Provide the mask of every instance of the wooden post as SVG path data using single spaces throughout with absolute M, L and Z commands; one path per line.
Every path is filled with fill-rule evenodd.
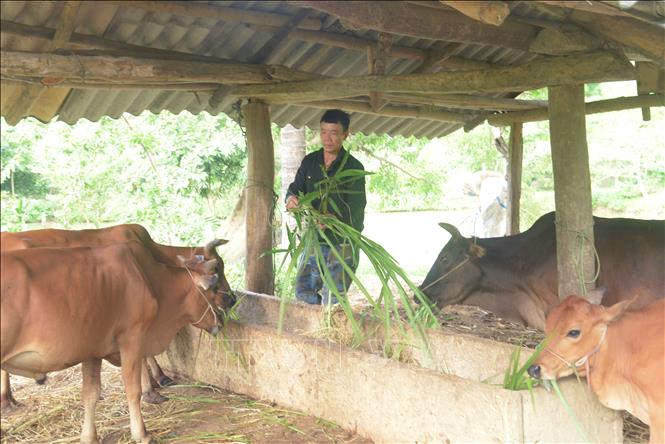
M 585 285 L 595 275 L 593 224 L 589 162 L 586 138 L 584 92 L 584 84 L 564 86 L 552 86 L 548 88 L 551 148 L 555 191 L 558 293 L 561 300 L 570 294 L 584 295 L 587 289 L 595 288 L 595 284 Z
M 509 192 L 508 203 L 508 215 L 507 234 L 512 235 L 520 232 L 520 209 L 521 189 L 523 154 L 523 127 L 521 123 L 514 123 L 511 125 L 508 166 L 509 170 L 508 177 L 508 188 Z
M 248 152 L 247 182 L 245 207 L 246 233 L 246 264 L 245 285 L 247 290 L 267 294 L 273 294 L 273 274 L 272 255 L 259 256 L 273 248 L 272 212 L 273 208 L 274 184 L 274 150 L 271 132 L 269 110 L 268 104 L 256 101 L 251 101 L 242 108 L 245 121 Z

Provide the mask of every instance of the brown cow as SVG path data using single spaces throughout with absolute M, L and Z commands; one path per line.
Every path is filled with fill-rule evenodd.
M 637 310 L 625 311 L 632 300 L 620 302 L 609 307 L 595 305 L 578 296 L 570 296 L 548 314 L 545 332 L 548 340 L 545 350 L 527 371 L 532 377 L 540 379 L 555 379 L 572 374 L 575 368 L 579 374 L 586 377 L 592 389 L 602 404 L 612 409 L 626 410 L 650 426 L 650 442 L 665 442 L 665 327 L 665 301 L 661 299 Z
M 121 366 L 129 408 L 131 435 L 137 442 L 151 443 L 150 435 L 146 432 L 140 409 L 142 357 L 162 353 L 181 327 L 190 324 L 217 335 L 223 319 L 220 312 L 224 300 L 217 290 L 216 259 L 207 261 L 199 256 L 181 260 L 184 268 L 167 266 L 156 261 L 142 243 L 132 241 L 104 247 L 60 248 L 43 248 L 2 252 L 0 276 L 1 296 L 1 367 L 11 373 L 39 379 L 47 373 L 82 363 L 84 418 L 81 441 L 87 443 L 98 442 L 94 419 L 94 409 L 100 393 L 100 367 L 102 358 Z
M 98 229 L 76 230 L 50 229 L 44 229 L 21 232 L 1 232 L 0 237 L 0 250 L 5 251 L 20 250 L 28 248 L 102 246 L 134 240 L 143 244 L 153 255 L 158 261 L 167 265 L 178 265 L 176 256 L 181 255 L 186 257 L 192 254 L 204 254 L 216 259 L 218 266 L 217 273 L 220 279 L 219 291 L 225 294 L 227 299 L 226 306 L 232 306 L 235 302 L 229 285 L 224 274 L 224 263 L 215 250 L 208 252 L 203 251 L 203 247 L 178 247 L 159 244 L 153 241 L 148 232 L 143 226 L 136 224 L 125 224 Z M 167 400 L 152 389 L 157 385 L 152 383 L 147 368 L 143 368 L 142 375 L 142 399 L 148 402 L 157 403 Z M 0 374 L 0 405 L 3 410 L 8 406 L 17 404 L 11 393 L 9 374 L 3 370 Z M 170 385 L 174 382 L 165 375 L 154 358 L 151 356 L 146 358 L 146 363 L 160 386 Z M 220 245 L 228 241 L 220 240 Z

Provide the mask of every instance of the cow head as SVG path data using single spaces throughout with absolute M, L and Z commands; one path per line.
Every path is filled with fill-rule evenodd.
M 207 260 L 201 255 L 192 255 L 189 259 L 182 256 L 177 257 L 179 262 L 182 267 L 187 269 L 190 276 L 196 288 L 188 297 L 187 307 L 187 311 L 192 317 L 192 324 L 207 331 L 213 335 L 217 334 L 222 326 L 224 318 L 223 313 L 225 306 L 224 295 L 218 289 L 220 283 L 218 274 L 216 272 L 218 268 L 218 264 L 216 259 Z
M 547 340 L 546 347 L 534 363 L 528 370 L 529 375 L 538 379 L 555 379 L 567 376 L 575 372 L 579 368 L 583 372 L 584 366 L 592 355 L 599 350 L 604 341 L 608 326 L 621 315 L 633 300 L 623 301 L 609 307 L 593 304 L 586 299 L 571 294 L 547 316 L 545 331 Z
M 224 269 L 224 262 L 217 252 L 215 247 L 228 243 L 228 240 L 222 239 L 216 239 L 206 244 L 203 250 L 206 259 L 215 259 L 217 262 L 216 272 L 219 278 L 217 289 L 218 296 L 222 299 L 221 307 L 226 310 L 234 306 L 237 301 L 235 295 L 228 282 L 225 276 Z
M 438 224 L 453 236 L 441 251 L 420 287 L 424 294 L 441 308 L 445 306 L 462 302 L 477 285 L 482 277 L 482 273 L 476 262 L 485 255 L 485 249 L 481 246 L 476 244 L 473 240 L 463 237 L 453 225 L 442 223 Z

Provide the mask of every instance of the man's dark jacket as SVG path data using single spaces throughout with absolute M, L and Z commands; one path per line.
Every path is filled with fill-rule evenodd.
M 324 175 L 324 156 L 323 149 L 313 152 L 305 156 L 296 174 L 294 181 L 289 185 L 285 200 L 292 195 L 299 197 L 299 193 L 307 194 L 318 189 L 316 184 L 324 178 L 334 176 L 338 171 L 349 170 L 364 170 L 362 163 L 352 156 L 342 147 L 338 155 Z M 334 201 L 339 214 L 333 205 L 329 205 L 327 211 L 337 217 L 343 222 L 361 232 L 364 227 L 364 212 L 366 204 L 365 183 L 365 176 L 360 176 L 348 184 L 346 183 L 338 190 L 331 193 L 329 200 Z M 321 211 L 319 199 L 312 201 L 313 207 Z

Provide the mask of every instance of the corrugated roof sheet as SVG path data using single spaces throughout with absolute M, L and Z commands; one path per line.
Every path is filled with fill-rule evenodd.
M 92 35 L 130 44 L 248 62 L 271 40 L 273 34 L 260 27 L 220 21 L 212 18 L 200 18 L 161 13 L 148 12 L 140 8 L 103 2 L 84 2 L 79 12 L 76 33 Z M 213 91 L 162 91 L 154 89 L 85 89 L 51 88 L 37 100 L 45 102 L 33 107 L 32 113 L 42 120 L 47 120 L 56 115 L 58 119 L 71 124 L 83 118 L 95 121 L 105 115 L 117 118 L 125 112 L 137 115 L 147 109 L 154 113 L 166 110 L 176 114 L 186 110 L 194 114 L 204 111 L 214 114 L 232 112 L 231 105 L 214 109 L 207 103 Z M 366 52 L 325 46 L 320 44 L 293 40 L 272 53 L 265 62 L 333 77 L 365 75 L 369 73 Z M 389 117 L 353 112 L 352 131 L 423 137 L 443 136 L 459 128 L 463 124 L 401 117 Z M 54 29 L 58 25 L 63 2 L 21 1 L 2 1 L 0 7 L 2 20 L 17 23 Z M 455 56 L 505 65 L 525 63 L 537 56 L 522 51 L 491 46 L 464 44 L 459 47 Z M 321 110 L 309 105 L 271 105 L 271 119 L 280 126 L 288 124 L 316 128 Z M 263 1 L 259 2 L 204 2 L 234 8 L 294 15 L 301 9 L 292 3 Z M 47 50 L 48 41 L 18 37 L 3 33 L 0 42 L 3 49 L 30 51 Z M 396 35 L 392 44 L 427 50 L 445 50 L 451 43 Z M 411 73 L 419 64 L 417 60 L 390 58 L 387 64 L 387 74 Z M 525 17 L 552 19 L 546 13 L 525 2 L 513 2 L 513 12 Z M 312 12 L 311 17 L 320 18 L 326 28 L 344 30 L 336 18 L 320 12 Z M 662 21 L 661 9 L 642 4 L 637 12 Z M 345 31 L 355 36 L 376 39 L 378 34 L 373 31 Z M 2 94 L 11 97 L 17 87 L 3 83 Z M 449 112 L 466 112 L 471 121 L 480 114 L 450 108 Z M 11 99 L 3 100 L 3 113 L 12 106 Z M 515 97 L 515 93 L 494 96 Z M 436 1 L 431 7 L 440 7 Z

